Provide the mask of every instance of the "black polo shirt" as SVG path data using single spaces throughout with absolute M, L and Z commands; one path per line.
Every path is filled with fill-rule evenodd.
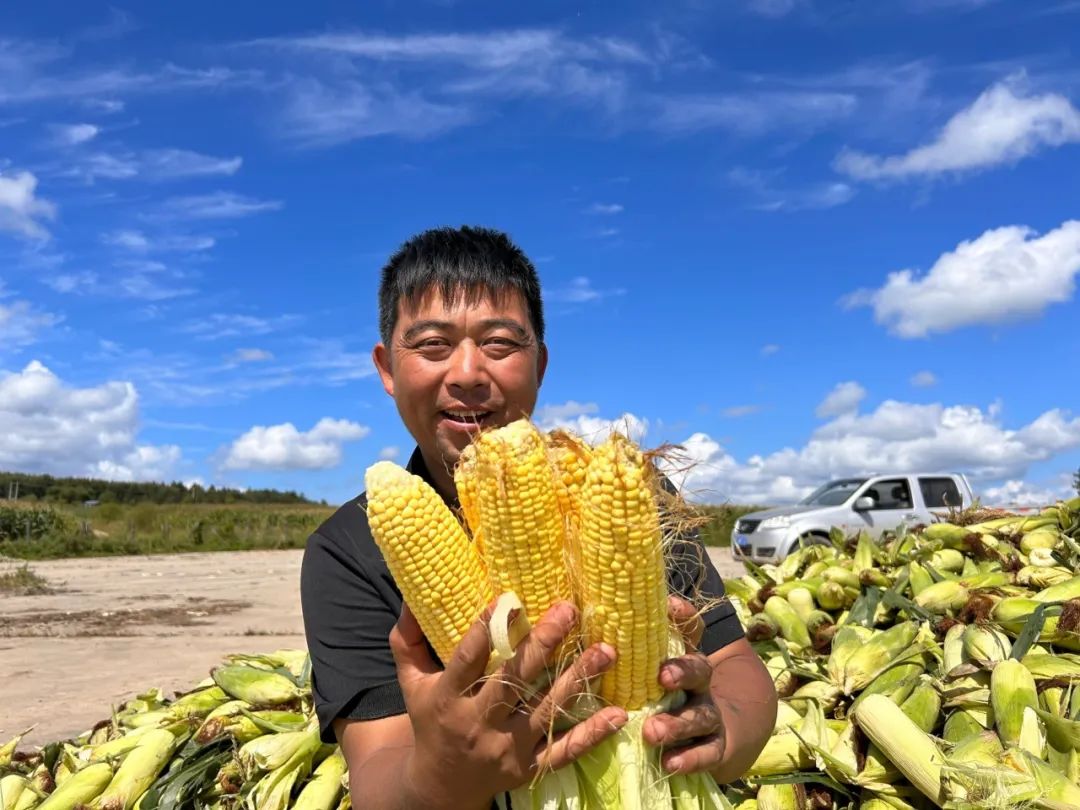
M 335 718 L 371 720 L 406 712 L 388 637 L 400 614 L 403 599 L 369 530 L 364 493 L 337 509 L 309 538 L 302 563 L 301 595 L 304 624 L 312 668 L 312 690 L 323 742 L 336 742 L 332 725 Z M 724 596 L 723 582 L 696 537 L 689 537 L 673 546 L 668 573 L 670 590 L 689 596 L 697 583 L 699 595 L 710 599 Z M 705 629 L 701 644 L 702 653 L 710 653 L 743 636 L 743 630 L 732 605 L 727 600 L 704 615 Z M 418 447 L 405 468 L 432 483 Z

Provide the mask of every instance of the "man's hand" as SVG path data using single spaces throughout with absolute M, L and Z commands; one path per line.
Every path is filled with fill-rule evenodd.
M 443 671 L 428 653 L 420 626 L 406 606 L 389 639 L 416 744 L 409 758 L 406 779 L 421 806 L 432 808 L 487 808 L 495 796 L 529 782 L 539 769 L 557 769 L 572 762 L 621 727 L 627 720 L 624 709 L 607 706 L 548 742 L 551 723 L 583 689 L 585 683 L 607 670 L 614 663 L 615 651 L 605 644 L 590 647 L 546 690 L 522 702 L 527 687 L 541 675 L 558 647 L 577 623 L 577 611 L 571 603 L 560 603 L 552 607 L 519 644 L 514 657 L 489 678 L 483 678 L 490 651 L 489 631 L 490 609 L 469 629 Z
M 745 638 L 738 639 L 705 657 L 699 650 L 704 623 L 693 607 L 683 599 L 673 596 L 669 600 L 669 612 L 684 635 L 688 654 L 663 662 L 658 680 L 666 690 L 683 689 L 689 698 L 685 704 L 669 713 L 657 714 L 647 720 L 643 732 L 645 742 L 663 747 L 662 764 L 667 771 L 684 773 L 707 771 L 722 785 L 741 777 L 761 752 L 775 725 L 778 699 L 771 675 Z
M 672 595 L 669 599 L 669 613 L 684 636 L 688 652 L 682 656 L 665 661 L 660 668 L 659 681 L 666 691 L 683 690 L 687 696 L 686 703 L 670 712 L 655 714 L 644 723 L 643 736 L 647 743 L 665 748 L 661 760 L 664 769 L 675 774 L 714 770 L 723 761 L 727 742 L 723 717 L 712 696 L 711 687 L 714 666 L 698 649 L 705 624 L 696 610 L 687 600 Z

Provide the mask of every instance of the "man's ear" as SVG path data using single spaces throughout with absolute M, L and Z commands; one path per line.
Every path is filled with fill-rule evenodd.
M 539 347 L 537 367 L 537 387 L 539 388 L 543 381 L 546 370 L 548 359 L 548 351 L 546 343 L 541 343 Z
M 375 346 L 372 353 L 372 359 L 381 380 L 386 393 L 392 397 L 394 396 L 394 382 L 391 367 L 391 356 L 389 351 L 383 343 L 379 342 Z

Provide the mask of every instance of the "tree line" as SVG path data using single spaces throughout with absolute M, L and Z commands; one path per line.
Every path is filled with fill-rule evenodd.
M 19 501 L 26 500 L 65 504 L 81 504 L 92 500 L 100 503 L 137 504 L 143 503 L 166 504 L 193 503 L 221 504 L 241 503 L 264 504 L 310 504 L 315 502 L 296 492 L 267 489 L 252 489 L 244 490 L 195 484 L 188 486 L 180 482 L 130 482 L 5 472 L 0 472 L 0 498 L 17 497 Z

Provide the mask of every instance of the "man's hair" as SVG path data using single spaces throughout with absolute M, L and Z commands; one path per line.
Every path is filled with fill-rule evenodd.
M 524 298 L 533 329 L 539 343 L 544 340 L 544 320 L 540 285 L 534 266 L 519 247 L 505 233 L 487 228 L 464 226 L 432 229 L 418 234 L 403 244 L 382 269 L 379 291 L 379 327 L 382 341 L 389 346 L 398 315 L 399 303 L 415 307 L 427 293 L 438 290 L 444 302 L 453 307 L 462 295 L 470 305 L 487 296 L 500 297 L 517 289 Z

